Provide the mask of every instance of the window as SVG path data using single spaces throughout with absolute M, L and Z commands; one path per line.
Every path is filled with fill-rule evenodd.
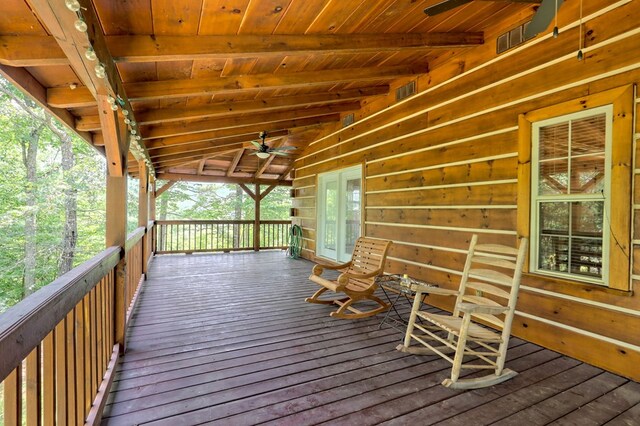
M 362 191 L 361 186 L 362 166 L 356 166 L 351 168 L 328 173 L 320 174 L 318 178 L 318 219 L 317 254 L 327 258 L 339 261 L 348 261 L 352 254 L 355 242 L 360 235 L 361 223 L 361 201 Z
M 587 96 L 571 101 L 529 112 L 520 116 L 520 138 L 518 184 L 518 234 L 531 238 L 528 273 L 552 278 L 598 285 L 628 291 L 630 287 L 631 229 L 631 205 L 633 90 L 631 85 Z
M 602 284 L 608 280 L 608 263 L 602 260 L 607 258 L 609 249 L 609 233 L 604 232 L 610 216 L 610 179 L 612 106 L 606 106 L 533 123 L 532 136 L 531 240 L 530 271 L 567 277 Z

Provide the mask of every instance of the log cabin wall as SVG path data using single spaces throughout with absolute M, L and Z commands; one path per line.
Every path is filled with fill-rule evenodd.
M 364 216 L 363 235 L 394 240 L 388 259 L 387 271 L 407 274 L 450 288 L 457 288 L 471 234 L 477 233 L 483 241 L 515 244 L 518 236 L 518 115 L 600 92 L 640 82 L 640 0 L 614 1 L 584 1 L 584 60 L 576 60 L 579 38 L 579 2 L 565 2 L 558 16 L 561 33 L 556 40 L 546 32 L 516 48 L 497 56 L 496 37 L 523 22 L 504 22 L 485 35 L 486 45 L 431 61 L 429 73 L 417 79 L 418 94 L 396 104 L 393 94 L 371 103 L 358 114 L 354 124 L 344 128 L 337 126 L 311 144 L 295 165 L 294 197 L 294 222 L 303 228 L 303 257 L 314 260 L 316 245 L 316 192 L 317 174 L 364 163 Z M 633 243 L 631 291 L 618 291 L 604 287 L 526 274 L 523 279 L 513 334 L 541 345 L 640 381 L 640 295 L 636 292 L 640 278 L 640 214 L 636 214 L 629 238 Z M 633 163 L 634 183 L 631 214 L 640 208 L 640 169 Z M 450 310 L 450 301 L 430 296 L 430 303 Z M 640 97 L 633 102 L 634 118 L 638 123 Z M 632 146 L 636 149 L 637 132 Z

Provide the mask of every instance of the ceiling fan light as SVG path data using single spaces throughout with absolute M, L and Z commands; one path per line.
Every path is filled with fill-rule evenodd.
M 257 152 L 256 154 L 259 158 L 264 159 L 269 158 L 270 154 L 271 153 L 265 152 Z

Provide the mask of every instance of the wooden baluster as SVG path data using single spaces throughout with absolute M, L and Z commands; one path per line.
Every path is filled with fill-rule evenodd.
M 55 394 L 56 400 L 56 424 L 61 425 L 67 425 L 67 401 L 66 362 L 66 331 L 65 320 L 63 320 L 54 328 L 55 360 L 55 384 L 56 390 Z
M 55 370 L 55 356 L 54 333 L 52 330 L 45 338 L 42 343 L 42 382 L 43 404 L 43 426 L 52 426 L 55 424 L 56 402 L 55 397 L 56 393 Z
M 74 310 L 71 310 L 67 315 L 65 319 L 66 339 L 66 355 L 67 369 L 66 378 L 67 382 L 66 386 L 67 392 L 67 420 L 69 425 L 76 423 L 76 407 L 77 401 L 75 374 L 75 355 L 76 351 L 75 344 Z
M 84 335 L 83 339 L 84 345 L 84 363 L 83 367 L 84 371 L 83 375 L 84 381 L 83 390 L 84 388 L 84 417 L 86 417 L 91 407 L 93 399 L 91 376 L 92 375 L 91 366 L 91 333 L 90 310 L 90 297 L 88 293 L 83 300 L 83 307 L 82 311 L 83 319 L 83 329 Z M 112 275 L 113 271 L 109 274 Z
M 33 425 L 37 426 L 41 424 L 40 418 L 41 410 L 41 371 L 40 367 L 41 349 L 38 345 L 28 356 L 26 359 L 26 424 L 29 426 Z
M 96 294 L 96 288 L 94 287 L 90 294 L 90 324 L 91 340 L 90 344 L 91 356 L 91 393 L 94 394 L 97 392 L 99 382 L 98 381 L 98 361 L 97 363 L 98 355 L 97 348 L 98 348 L 97 325 Z
M 22 365 L 19 365 L 5 380 L 3 385 L 4 393 L 4 420 L 6 426 L 17 426 L 22 424 Z

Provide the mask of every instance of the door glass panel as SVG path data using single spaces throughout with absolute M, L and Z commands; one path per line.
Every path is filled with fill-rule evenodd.
M 331 182 L 327 182 L 325 189 L 325 224 L 324 247 L 325 249 L 336 250 L 336 232 L 338 208 L 337 203 L 338 199 L 337 188 L 337 184 L 336 180 Z
M 344 253 L 350 255 L 353 251 L 357 239 L 360 235 L 361 215 L 361 181 L 358 177 L 357 179 L 350 179 L 346 182 L 345 205 L 345 230 Z

